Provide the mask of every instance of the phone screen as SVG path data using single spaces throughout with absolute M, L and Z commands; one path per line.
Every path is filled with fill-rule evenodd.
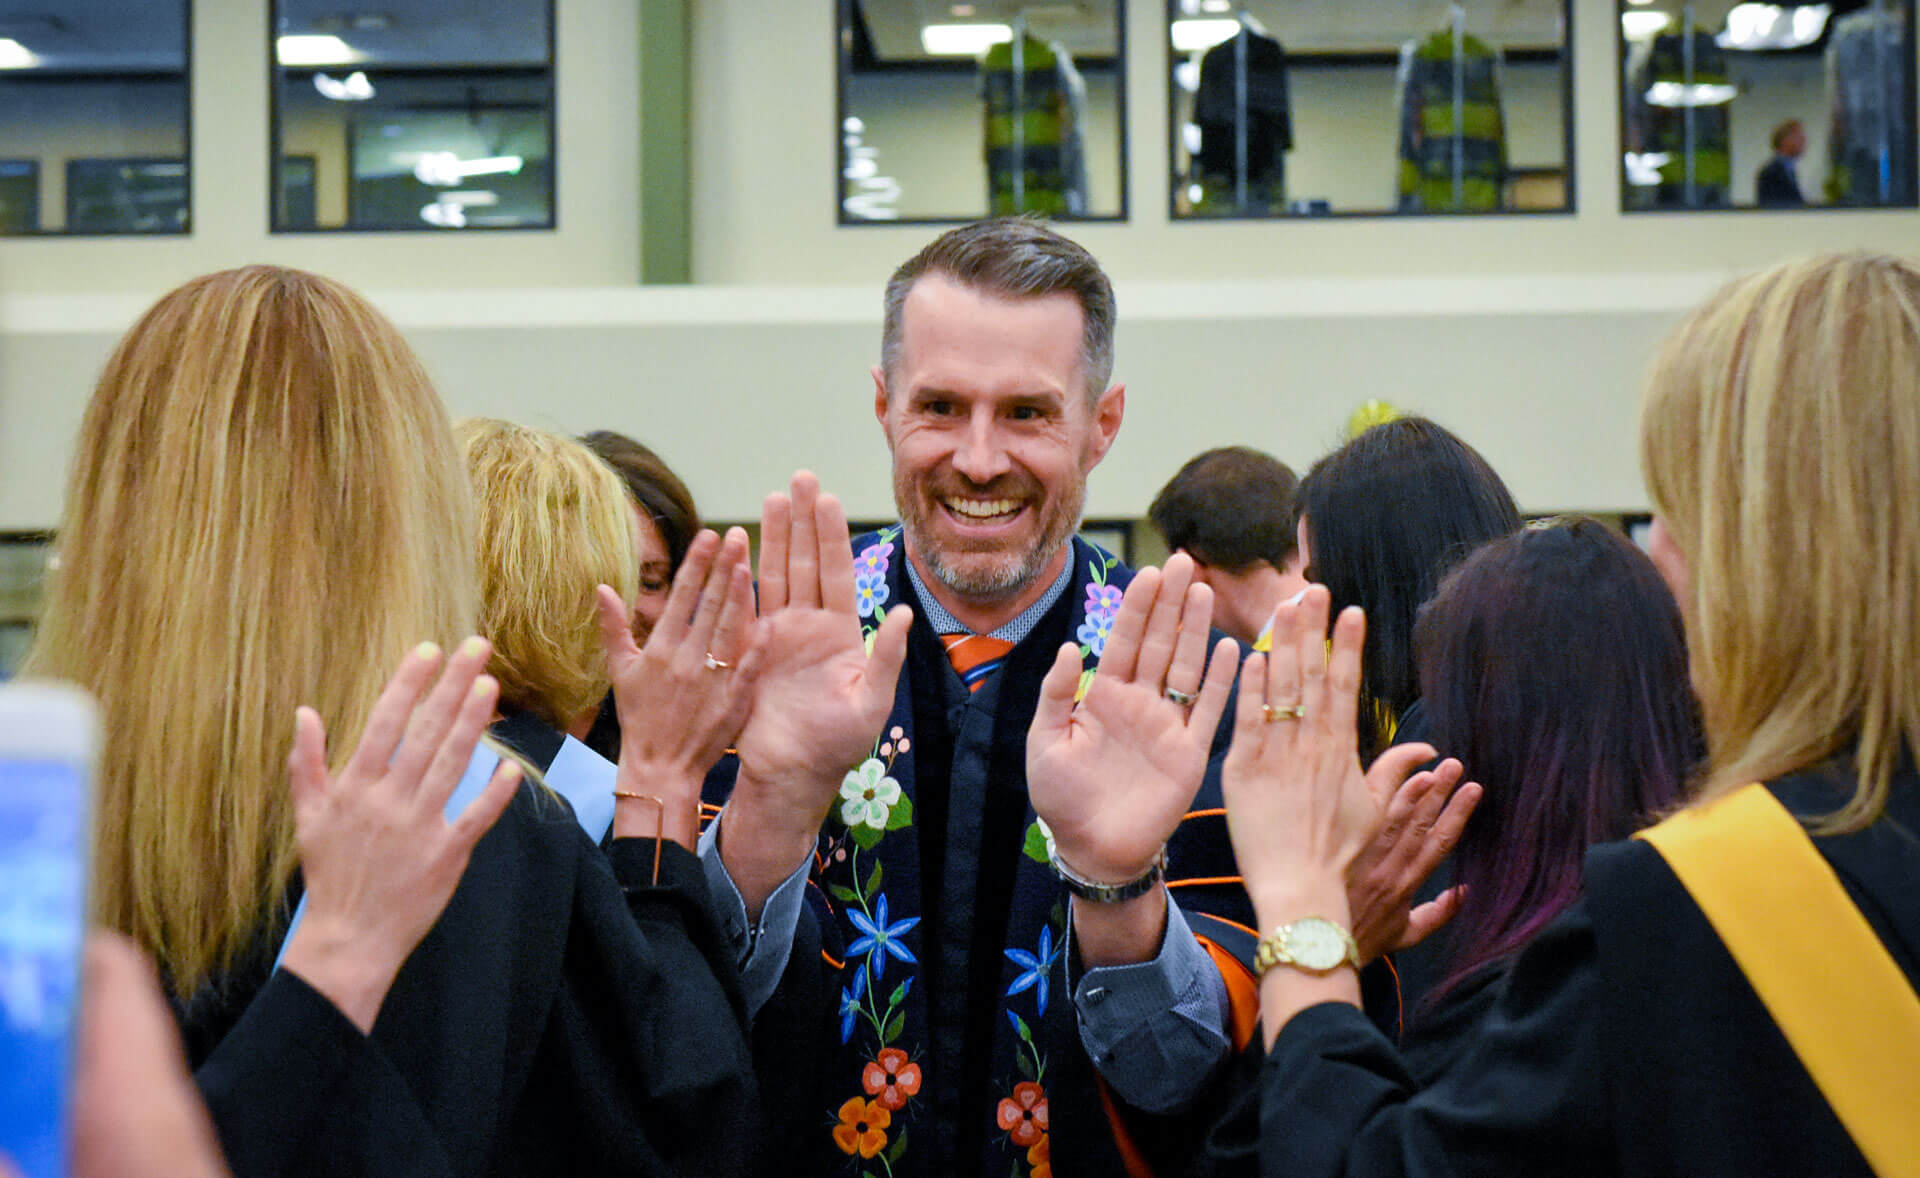
M 67 1173 L 67 1095 L 70 1085 L 72 1031 L 78 1004 L 80 961 L 84 931 L 84 766 L 74 763 L 42 759 L 0 760 L 0 1149 L 27 1178 L 63 1178 Z

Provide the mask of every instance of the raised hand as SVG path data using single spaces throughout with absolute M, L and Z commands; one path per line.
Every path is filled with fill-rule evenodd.
M 1384 953 L 1413 947 L 1453 917 L 1464 894 L 1458 886 L 1417 907 L 1409 907 L 1411 898 L 1458 842 L 1464 826 L 1482 796 L 1482 787 L 1472 782 L 1456 785 L 1463 771 L 1459 760 L 1447 759 L 1431 770 L 1417 772 L 1394 792 L 1378 833 L 1349 870 L 1348 891 L 1354 934 L 1363 965 Z
M 660 834 L 691 849 L 697 836 L 697 807 L 704 775 L 739 735 L 750 707 L 763 646 L 755 623 L 746 532 L 734 527 L 723 540 L 704 530 L 691 543 L 659 620 L 643 649 L 636 645 L 624 603 L 609 586 L 598 587 L 599 618 L 621 726 L 618 790 L 660 799 L 659 814 L 637 799 L 623 799 L 616 805 L 615 836 L 652 835 L 657 821 Z
M 1027 778 L 1032 805 L 1051 830 L 1059 857 L 1079 875 L 1104 883 L 1122 884 L 1142 876 L 1178 825 L 1202 781 L 1211 742 L 1228 698 L 1238 650 L 1228 639 L 1207 660 L 1212 598 L 1210 587 L 1192 583 L 1192 558 L 1177 553 L 1162 570 L 1143 569 L 1127 588 L 1092 685 L 1076 708 L 1073 697 L 1082 673 L 1078 647 L 1063 646 L 1045 680 L 1027 742 Z M 1168 691 L 1197 696 L 1190 707 L 1174 701 Z
M 504 759 L 484 791 L 452 822 L 443 813 L 494 711 L 499 686 L 482 672 L 490 653 L 490 644 L 475 636 L 462 643 L 431 690 L 421 699 L 443 658 L 438 648 L 426 643 L 408 655 L 373 707 L 355 751 L 338 775 L 329 773 L 322 720 L 311 708 L 299 708 L 289 767 L 298 851 L 306 889 L 306 914 L 289 940 L 280 963 L 323 994 L 364 1032 L 369 1030 L 397 971 L 449 902 L 475 845 L 510 802 L 522 772 L 514 761 Z
M 789 495 L 771 494 L 763 506 L 759 586 L 763 651 L 750 714 L 736 745 L 741 769 L 721 826 L 722 859 L 751 911 L 807 856 L 845 773 L 868 751 L 891 709 L 905 652 L 911 611 L 901 606 L 888 613 L 868 654 L 857 615 L 852 549 L 844 514 L 836 498 L 820 493 L 816 477 L 801 471 L 793 476 Z

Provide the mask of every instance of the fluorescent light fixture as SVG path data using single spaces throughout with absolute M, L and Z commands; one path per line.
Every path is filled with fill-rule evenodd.
M 313 80 L 316 90 L 325 98 L 336 101 L 362 101 L 372 99 L 376 91 L 364 71 L 356 71 L 343 79 L 337 79 L 325 73 L 317 72 Z
M 1672 152 L 1632 153 L 1624 153 L 1626 184 L 1636 187 L 1656 187 L 1662 182 L 1659 170 L 1672 160 Z
M 321 34 L 280 35 L 276 42 L 276 55 L 280 66 L 311 66 L 343 65 L 363 60 L 366 56 L 337 36 Z
M 1226 41 L 1236 35 L 1241 29 L 1240 21 L 1229 18 L 1175 20 L 1170 27 L 1172 49 L 1178 52 L 1200 52 Z
M 1231 0 L 1202 0 L 1200 7 L 1201 11 L 1212 13 L 1225 13 L 1231 11 Z
M 1714 83 L 1697 83 L 1691 86 L 1679 82 L 1659 81 L 1650 85 L 1646 93 L 1646 100 L 1652 105 L 1665 108 L 1697 107 L 1723 105 L 1732 101 L 1738 95 L 1738 88 L 1730 84 Z
M 1012 27 L 1004 23 L 959 23 L 955 24 L 935 24 L 924 26 L 921 31 L 921 39 L 925 53 L 936 56 L 978 56 L 994 45 L 1012 40 Z
M 421 183 L 443 187 L 452 187 L 473 176 L 495 174 L 517 174 L 525 162 L 521 156 L 490 157 L 472 160 L 461 160 L 454 152 L 428 152 L 422 154 L 415 166 L 414 174 Z
M 0 37 L 0 69 L 32 69 L 40 63 L 40 58 L 15 39 Z
M 463 206 L 456 203 L 436 200 L 422 208 L 420 215 L 423 221 L 431 225 L 442 228 L 462 228 L 466 226 L 467 220 Z
M 1655 10 L 1637 9 L 1621 13 L 1621 23 L 1623 35 L 1630 42 L 1649 40 L 1668 28 L 1674 22 L 1669 14 Z
M 1726 49 L 1750 51 L 1799 49 L 1814 44 L 1824 33 L 1831 11 L 1829 4 L 1785 5 L 1747 2 L 1735 5 L 1728 13 L 1726 27 L 1716 38 L 1717 44 Z
M 1187 122 L 1182 124 L 1180 129 L 1182 144 L 1190 156 L 1197 156 L 1202 151 L 1203 137 L 1201 129 L 1196 123 Z
M 1173 72 L 1176 84 L 1182 90 L 1188 93 L 1197 93 L 1200 74 L 1200 63 L 1197 57 L 1188 56 L 1175 65 Z

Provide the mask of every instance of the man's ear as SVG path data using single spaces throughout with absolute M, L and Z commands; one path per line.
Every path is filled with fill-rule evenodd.
M 889 402 L 889 395 L 886 383 L 886 374 L 881 366 L 875 365 L 870 370 L 875 388 L 874 414 L 891 444 L 891 438 L 887 428 L 887 413 Z
M 1125 408 L 1125 386 L 1117 383 L 1102 394 L 1093 407 L 1093 427 L 1091 439 L 1091 451 L 1087 467 L 1088 471 L 1102 460 L 1116 439 L 1123 420 Z

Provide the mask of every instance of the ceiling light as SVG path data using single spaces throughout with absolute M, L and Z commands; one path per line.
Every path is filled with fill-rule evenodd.
M 1673 159 L 1671 152 L 1636 153 L 1629 152 L 1624 154 L 1626 181 L 1628 185 L 1638 187 L 1655 187 L 1662 183 L 1660 170 Z
M 956 3 L 951 6 L 950 14 L 957 18 L 969 18 L 976 15 L 976 10 L 974 5 L 970 3 Z
M 279 64 L 283 66 L 319 66 L 347 64 L 363 60 L 365 55 L 356 50 L 339 37 L 327 34 L 279 35 L 276 44 L 276 53 Z
M 1798 49 L 1814 44 L 1824 33 L 1832 7 L 1827 4 L 1782 5 L 1750 2 L 1735 5 L 1728 13 L 1725 30 L 1716 36 L 1717 45 L 1725 49 L 1749 51 Z
M 40 58 L 19 42 L 10 38 L 0 37 L 0 69 L 31 69 L 39 64 Z
M 1012 28 L 1004 23 L 927 24 L 921 31 L 922 46 L 927 54 L 938 56 L 978 56 L 992 46 L 1012 40 Z
M 325 98 L 336 101 L 365 101 L 375 97 L 375 89 L 364 71 L 356 71 L 343 79 L 337 79 L 323 72 L 316 72 L 313 79 L 316 90 Z
M 1199 52 L 1210 48 L 1231 38 L 1240 31 L 1241 26 L 1238 20 L 1226 18 L 1210 19 L 1186 19 L 1173 21 L 1170 27 L 1172 48 L 1178 52 Z
M 467 223 L 464 207 L 456 203 L 440 201 L 436 201 L 423 207 L 420 213 L 422 220 L 431 225 L 442 228 L 464 228 Z
M 1631 10 L 1621 14 L 1622 33 L 1626 40 L 1634 42 L 1652 39 L 1672 24 L 1672 17 L 1664 12 L 1652 10 Z
M 414 175 L 421 183 L 449 188 L 472 176 L 494 174 L 517 174 L 525 162 L 521 156 L 501 156 L 462 161 L 454 152 L 428 152 L 421 155 L 414 169 Z
M 1650 105 L 1666 108 L 1700 107 L 1721 105 L 1731 102 L 1738 94 L 1737 86 L 1721 83 L 1697 83 L 1690 86 L 1680 82 L 1661 81 L 1651 84 L 1646 93 L 1646 99 Z

